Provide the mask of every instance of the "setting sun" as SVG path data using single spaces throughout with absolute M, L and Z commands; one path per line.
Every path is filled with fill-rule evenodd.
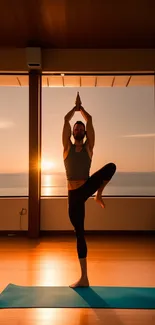
M 44 171 L 49 171 L 53 170 L 54 166 L 55 168 L 55 163 L 51 161 L 45 160 L 44 159 L 41 163 L 41 170 Z

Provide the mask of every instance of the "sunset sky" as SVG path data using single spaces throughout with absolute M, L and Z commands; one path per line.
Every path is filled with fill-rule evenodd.
M 43 88 L 42 105 L 43 112 L 42 131 L 42 169 L 51 172 L 65 172 L 64 167 L 62 153 L 62 132 L 64 115 L 74 106 L 77 91 L 79 91 L 84 108 L 92 115 L 95 132 L 95 144 L 93 161 L 92 166 L 92 172 L 100 168 L 105 164 L 111 161 L 117 164 L 117 170 L 121 172 L 136 172 L 140 171 L 148 172 L 155 171 L 155 119 L 154 90 L 152 86 L 144 87 L 140 87 L 91 88 Z M 9 173 L 28 172 L 28 87 L 0 87 L 0 96 L 1 100 L 0 109 L 0 146 L 1 152 L 0 173 Z M 71 122 L 71 127 L 78 119 L 85 121 L 80 113 L 76 112 Z

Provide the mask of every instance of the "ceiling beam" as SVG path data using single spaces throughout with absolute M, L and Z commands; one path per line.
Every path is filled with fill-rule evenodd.
M 110 73 L 112 74 L 120 72 L 122 73 L 133 72 L 155 72 L 155 49 L 140 49 L 135 50 L 131 49 L 125 50 L 83 50 L 79 49 L 75 50 L 71 49 L 70 50 L 41 49 L 42 56 L 42 72 L 77 73 Z M 0 72 L 28 72 L 28 67 L 26 59 L 26 48 L 19 49 L 18 47 L 14 49 L 0 49 Z

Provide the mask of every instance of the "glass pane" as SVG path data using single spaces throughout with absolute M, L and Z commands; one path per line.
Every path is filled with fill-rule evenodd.
M 20 76 L 0 76 L 0 96 L 1 100 L 0 111 L 0 148 L 1 152 L 0 175 L 0 196 L 28 196 L 28 189 L 29 147 L 29 122 L 28 118 L 29 114 L 28 91 L 28 86 L 22 86 L 22 83 L 20 83 Z M 23 75 L 22 78 L 23 81 Z
M 104 189 L 104 195 L 125 196 L 123 195 L 136 196 L 150 196 L 155 195 L 155 117 L 154 94 L 154 89 L 153 85 L 138 86 L 134 80 L 126 87 L 90 87 L 72 88 L 67 87 L 53 88 L 48 87 L 43 88 L 43 95 L 42 134 L 42 188 L 41 192 L 42 196 L 63 196 L 67 195 L 67 184 L 63 159 L 62 132 L 64 117 L 74 106 L 77 92 L 78 90 L 81 96 L 82 104 L 87 112 L 92 115 L 93 123 L 95 131 L 95 145 L 90 175 L 109 162 L 114 162 L 117 167 L 117 171 L 112 179 Z M 70 122 L 71 126 L 78 120 L 85 122 L 80 112 L 76 112 Z

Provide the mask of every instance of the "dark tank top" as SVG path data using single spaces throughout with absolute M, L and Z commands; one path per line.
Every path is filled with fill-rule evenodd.
M 80 152 L 76 152 L 76 148 L 75 144 L 71 144 L 71 146 L 68 155 L 64 161 L 64 163 L 66 171 L 67 180 L 87 180 L 89 177 L 89 173 L 91 165 L 91 159 L 88 154 L 85 143 L 84 143 Z

